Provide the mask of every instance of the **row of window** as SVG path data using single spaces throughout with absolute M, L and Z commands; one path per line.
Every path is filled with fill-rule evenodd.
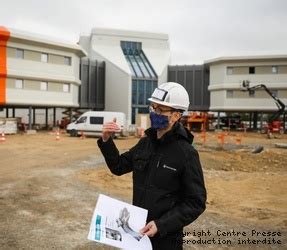
M 90 120 L 90 124 L 95 125 L 102 125 L 104 122 L 104 117 L 89 117 Z M 78 120 L 76 122 L 77 124 L 82 123 L 86 123 L 87 119 L 87 118 L 88 117 L 84 116 L 82 117 Z
M 144 54 L 141 48 L 141 43 L 137 42 L 131 42 L 121 41 L 121 47 L 123 52 L 125 56 L 133 77 L 140 78 L 151 78 L 155 79 L 157 77 L 155 72 L 151 65 Z
M 15 88 L 18 89 L 25 89 L 25 81 L 22 79 L 15 79 Z M 39 89 L 42 91 L 49 91 L 49 85 L 50 83 L 45 81 L 41 81 L 40 84 Z M 63 84 L 62 85 L 62 91 L 67 93 L 70 92 L 70 84 L 66 83 L 65 83 Z
M 233 98 L 234 96 L 234 90 L 227 90 L 226 93 L 226 97 L 229 98 Z M 248 91 L 248 92 L 249 97 L 253 97 L 252 98 L 256 97 L 255 94 L 255 90 L 250 90 L 252 91 Z M 276 90 L 271 90 L 271 93 L 274 95 L 272 96 L 278 97 L 278 91 Z
M 133 79 L 132 82 L 132 122 L 134 125 L 136 116 L 137 113 L 148 113 L 148 106 L 150 103 L 148 99 L 152 94 L 154 90 L 157 86 L 157 81 L 147 80 L 139 80 Z
M 132 74 L 132 105 L 131 109 L 132 113 L 132 123 L 135 124 L 136 114 L 141 113 L 148 113 L 148 109 L 149 101 L 147 100 L 151 95 L 154 90 L 157 86 L 157 76 L 148 59 L 145 55 L 142 49 L 142 43 L 138 42 L 125 41 L 121 41 L 121 46 L 122 50 Z
M 227 67 L 227 72 L 226 70 L 227 75 L 246 74 L 269 74 L 278 74 L 279 72 L 279 67 L 287 67 L 285 66 L 252 66 L 248 67 L 242 66 L 238 66 L 240 67 Z
M 132 80 L 132 105 L 134 106 L 145 105 L 149 105 L 149 101 L 147 100 L 151 95 L 156 87 L 157 87 L 157 81 L 145 80 Z
M 34 53 L 38 57 L 39 55 L 39 61 L 43 62 L 44 63 L 57 63 L 58 60 L 58 64 L 62 64 L 70 66 L 72 62 L 71 61 L 71 57 L 58 55 L 50 54 L 47 53 L 34 51 L 30 50 L 26 50 L 18 48 L 11 48 L 11 47 L 7 49 L 10 49 L 12 51 L 7 55 L 13 56 L 18 59 L 26 59 L 28 53 Z M 54 58 L 58 58 L 55 60 L 50 60 L 54 57 Z M 15 49 L 15 53 L 14 51 Z

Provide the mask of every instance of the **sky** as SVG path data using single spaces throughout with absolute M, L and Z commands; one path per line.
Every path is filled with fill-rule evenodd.
M 56 39 L 76 43 L 81 34 L 90 34 L 93 27 L 121 29 L 169 34 L 169 39 L 172 65 L 179 65 L 202 64 L 205 60 L 225 56 L 236 56 L 282 54 L 287 54 L 287 0 L 140 0 L 17 0 L 0 0 L 1 11 L 0 20 L 0 26 L 22 30 L 49 36 Z

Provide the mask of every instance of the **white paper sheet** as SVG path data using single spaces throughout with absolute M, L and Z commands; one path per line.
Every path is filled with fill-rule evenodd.
M 90 229 L 88 236 L 88 239 L 94 241 L 120 248 L 127 250 L 152 250 L 152 246 L 150 240 L 147 236 L 143 236 L 139 234 L 139 230 L 145 226 L 146 222 L 147 214 L 147 210 L 132 205 L 125 202 L 120 201 L 107 196 L 100 194 L 97 203 L 91 222 Z

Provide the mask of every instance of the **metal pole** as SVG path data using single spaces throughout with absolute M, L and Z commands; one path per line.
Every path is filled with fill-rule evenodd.
M 218 112 L 217 123 L 217 129 L 220 129 L 220 112 Z
M 47 130 L 48 128 L 48 108 L 45 108 L 45 124 Z
M 33 108 L 33 123 L 34 127 L 36 123 L 36 110 L 37 109 Z
M 32 108 L 33 107 L 29 106 L 29 115 L 28 113 L 29 119 L 29 124 L 28 127 L 30 131 L 32 128 Z
M 260 129 L 262 132 L 263 128 L 263 112 L 261 112 L 260 119 Z
M 53 111 L 53 127 L 57 126 L 56 125 L 56 109 L 54 106 Z
M 258 112 L 254 112 L 253 115 L 253 129 L 256 130 L 257 130 L 257 126 L 258 116 Z

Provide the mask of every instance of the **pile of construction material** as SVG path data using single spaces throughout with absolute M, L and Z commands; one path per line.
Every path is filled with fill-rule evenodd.
M 16 134 L 17 132 L 17 118 L 0 118 L 0 131 L 1 133 L 10 134 Z

